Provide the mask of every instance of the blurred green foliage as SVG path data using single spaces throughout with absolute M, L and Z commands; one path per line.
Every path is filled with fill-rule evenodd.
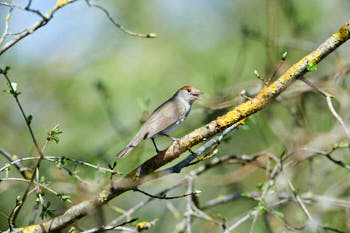
M 192 85 L 205 92 L 202 100 L 194 106 L 189 118 L 171 136 L 179 137 L 208 122 L 243 100 L 237 98 L 242 89 L 255 94 L 262 85 L 252 72 L 256 69 L 265 80 L 270 76 L 286 50 L 288 55 L 285 65 L 290 65 L 319 45 L 347 20 L 350 4 L 344 0 L 331 1 L 323 0 L 304 1 L 300 0 L 232 1 L 143 1 L 100 1 L 121 24 L 134 31 L 158 33 L 156 39 L 143 39 L 131 37 L 119 31 L 101 14 L 96 13 L 82 2 L 68 7 L 55 16 L 54 23 L 59 24 L 64 17 L 90 17 L 94 23 L 90 25 L 81 20 L 73 25 L 65 21 L 67 27 L 77 29 L 76 33 L 67 31 L 71 40 L 65 40 L 65 35 L 49 37 L 51 46 L 41 50 L 40 44 L 28 37 L 0 57 L 0 65 L 12 65 L 9 75 L 21 93 L 19 97 L 27 114 L 32 116 L 31 124 L 42 146 L 49 135 L 56 143 L 49 143 L 45 154 L 79 159 L 106 167 L 116 160 L 114 156 L 134 135 L 149 113 L 184 85 Z M 281 100 L 249 118 L 245 126 L 234 132 L 219 148 L 219 156 L 230 154 L 244 154 L 253 155 L 262 151 L 267 151 L 278 155 L 286 148 L 290 150 L 307 145 L 314 137 L 331 132 L 337 124 L 330 112 L 323 97 L 311 91 L 301 91 L 293 85 L 288 92 L 282 95 Z M 0 146 L 20 158 L 36 155 L 35 149 L 21 115 L 12 97 L 0 92 Z M 65 164 L 95 184 L 88 187 L 81 184 L 63 170 L 44 160 L 40 171 L 56 190 L 68 194 L 75 203 L 88 198 L 103 184 L 108 182 L 108 174 L 98 173 L 95 169 Z M 241 166 L 235 165 L 225 165 L 204 174 L 194 185 L 203 192 L 199 195 L 201 203 L 221 195 L 255 190 L 258 183 L 264 182 L 266 172 L 259 170 L 233 183 L 209 183 L 204 180 L 235 172 Z M 322 194 L 336 180 L 346 179 L 349 173 L 331 164 L 315 160 L 313 166 L 316 170 L 315 177 L 311 178 L 309 166 L 305 161 L 301 166 L 293 179 L 304 193 L 312 189 Z M 149 232 L 173 232 L 175 224 L 181 220 L 172 215 L 164 200 L 155 200 L 132 216 L 146 221 L 161 218 Z M 206 212 L 217 219 L 225 218 L 228 223 L 258 204 L 254 201 L 241 200 L 211 208 Z M 116 170 L 126 173 L 153 155 L 154 151 L 151 141 L 147 140 L 138 146 L 127 159 L 117 161 Z M 318 80 L 334 71 L 339 62 L 349 63 L 349 44 L 317 67 L 310 64 L 309 70 L 314 70 L 308 78 Z M 23 193 L 25 183 L 4 183 L 0 184 L 0 210 L 8 215 L 15 204 L 16 195 Z M 45 217 L 62 213 L 69 206 L 50 193 L 45 196 L 46 203 L 40 216 Z M 178 181 L 193 168 L 186 168 L 182 174 L 169 176 L 141 187 L 153 194 Z M 323 222 L 345 231 L 345 215 L 339 208 L 317 215 Z M 293 225 L 300 226 L 306 218 L 298 206 L 289 204 L 279 210 Z M 128 192 L 110 204 L 126 209 L 147 198 L 139 193 Z M 23 226 L 29 223 L 35 198 L 32 194 L 22 211 L 18 223 Z M 193 223 L 194 232 L 216 232 L 219 226 L 197 219 Z M 255 232 L 275 232 L 261 217 L 257 224 Z M 30 41 L 39 54 L 21 54 L 21 47 L 25 46 L 25 40 Z M 96 225 L 95 217 L 91 216 L 77 222 L 86 229 Z M 182 198 L 170 201 L 183 214 L 186 203 Z M 107 223 L 117 215 L 106 206 L 103 211 Z M 348 82 L 339 88 L 336 83 L 329 84 L 331 90 L 339 89 L 348 94 Z M 63 132 L 57 139 L 57 132 L 52 136 L 50 131 L 58 123 Z M 91 27 L 87 38 L 80 36 L 78 27 L 86 28 Z M 54 34 L 49 23 L 38 34 Z M 251 223 L 247 221 L 240 227 L 238 232 L 248 232 Z M 164 148 L 171 142 L 166 138 L 159 138 L 160 147 Z M 222 99 L 229 103 L 222 109 L 213 109 Z M 7 230 L 7 221 L 0 217 L 0 230 Z M 18 176 L 17 172 L 9 167 L 6 171 L 12 176 Z M 5 80 L 0 78 L 0 89 L 7 89 Z M 332 138 L 321 147 L 330 146 L 337 141 Z M 171 194 L 178 194 L 187 192 L 184 186 Z M 0 157 L 0 166 L 7 164 L 6 158 Z M 317 214 L 322 207 L 314 206 L 312 210 Z M 350 190 L 348 186 L 342 193 L 347 197 Z M 304 177 L 309 177 L 313 185 L 309 186 Z M 74 7 L 76 14 L 68 11 L 69 7 Z M 339 158 L 343 158 L 345 152 L 338 154 Z M 344 109 L 337 103 L 337 109 Z M 349 120 L 345 112 L 339 112 L 345 116 Z M 29 161 L 26 165 L 35 165 Z

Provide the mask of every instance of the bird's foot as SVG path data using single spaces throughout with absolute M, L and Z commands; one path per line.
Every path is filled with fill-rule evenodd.
M 176 138 L 176 137 L 169 136 L 169 139 L 170 137 L 173 141 L 177 141 L 181 139 L 180 138 Z

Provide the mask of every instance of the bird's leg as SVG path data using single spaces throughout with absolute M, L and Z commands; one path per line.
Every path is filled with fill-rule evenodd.
M 176 138 L 169 135 L 163 132 L 161 134 L 173 140 L 174 141 L 181 140 L 178 138 Z M 197 156 L 190 148 L 186 149 L 194 156 L 197 158 Z
M 156 150 L 156 151 L 158 155 L 160 151 L 158 149 L 155 142 L 154 138 L 151 138 L 152 141 Z
M 161 135 L 165 136 L 169 138 L 174 141 L 180 140 L 178 139 L 180 138 L 176 138 L 169 135 L 163 132 L 161 132 Z

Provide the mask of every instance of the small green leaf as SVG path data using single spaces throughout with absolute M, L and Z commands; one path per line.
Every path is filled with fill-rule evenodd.
M 12 93 L 8 90 L 3 90 L 3 92 L 7 94 L 11 94 Z
M 317 69 L 317 64 L 315 62 L 311 62 L 307 64 L 307 67 L 308 71 L 318 70 Z
M 285 60 L 288 54 L 288 53 L 289 52 L 285 51 L 282 56 L 282 60 Z
M 260 76 L 257 70 L 254 70 L 254 74 L 257 76 Z
M 274 211 L 273 214 L 281 218 L 284 218 L 284 214 L 282 212 L 278 211 Z
M 60 140 L 58 136 L 56 136 L 63 133 L 63 131 L 59 129 L 59 126 L 56 126 L 55 128 L 51 130 L 48 134 L 47 141 L 56 141 L 54 142 L 59 143 Z
M 11 66 L 6 66 L 5 69 L 5 73 L 7 73 L 11 68 Z
M 1 69 L 0 67 L 0 74 L 7 74 L 7 72 L 12 68 L 10 66 L 6 66 L 5 69 Z
M 333 149 L 342 148 L 346 148 L 350 147 L 350 145 L 348 141 L 342 140 L 344 141 L 340 141 L 332 145 Z
M 11 171 L 13 168 L 12 164 L 11 166 L 10 164 L 7 168 L 8 171 Z
M 47 204 L 48 205 L 43 205 L 42 208 L 42 210 L 40 214 L 40 217 L 43 219 L 49 216 L 49 217 L 53 217 L 54 215 L 53 211 L 55 210 L 50 210 L 49 208 L 51 204 L 49 200 Z
M 53 136 L 52 139 L 57 143 L 59 143 L 60 139 L 56 136 Z
M 259 183 L 258 183 L 256 187 L 260 190 L 262 190 L 265 186 L 265 184 L 261 182 Z
M 155 33 L 150 33 L 146 36 L 148 36 L 148 38 L 156 38 L 157 36 L 157 34 Z
M 246 198 L 250 198 L 251 196 L 249 193 L 245 192 L 240 194 L 242 195 L 241 196 Z
M 266 211 L 266 208 L 263 206 L 259 206 L 261 205 L 257 206 L 254 208 L 254 209 L 264 212 Z
M 64 193 L 60 193 L 57 195 L 59 198 L 59 199 L 66 202 L 70 200 L 70 196 L 68 195 L 62 194 Z
M 40 182 L 42 184 L 46 182 L 46 180 L 45 176 L 41 176 L 40 179 L 39 183 Z

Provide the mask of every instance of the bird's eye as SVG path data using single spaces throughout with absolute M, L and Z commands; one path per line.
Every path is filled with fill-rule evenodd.
M 187 92 L 190 93 L 192 91 L 189 89 L 187 89 Z

